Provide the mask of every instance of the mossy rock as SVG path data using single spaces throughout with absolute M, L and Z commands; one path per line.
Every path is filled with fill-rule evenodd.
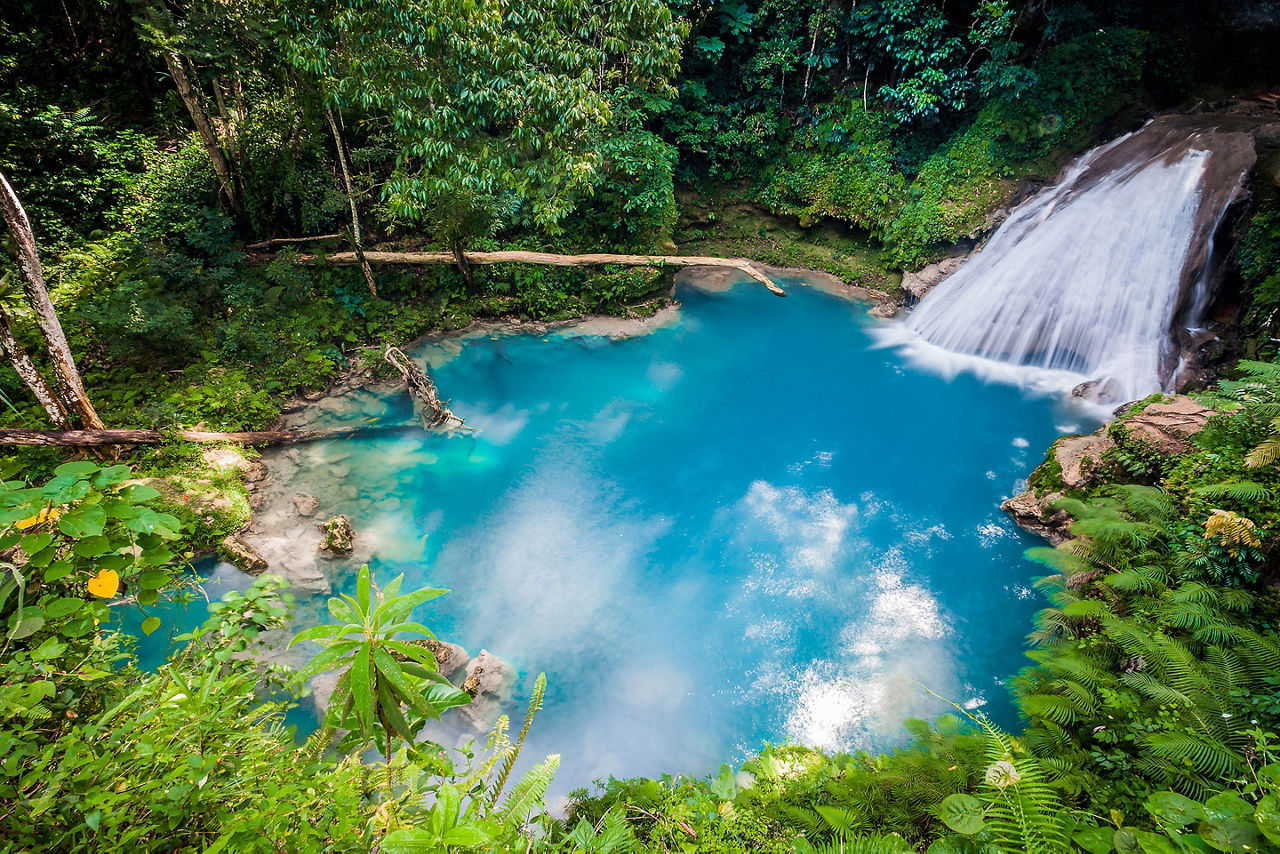
M 321 551 L 334 555 L 348 555 L 353 553 L 355 533 L 348 516 L 340 515 L 317 525 L 323 535 L 323 540 L 320 547 Z

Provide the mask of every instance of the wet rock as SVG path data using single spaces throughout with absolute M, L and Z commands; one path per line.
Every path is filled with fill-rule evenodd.
M 323 540 L 319 548 L 323 552 L 333 555 L 350 555 L 354 549 L 355 532 L 348 517 L 344 515 L 340 515 L 322 523 L 318 526 L 323 535 Z
M 488 731 L 510 701 L 517 676 L 515 669 L 509 664 L 486 650 L 482 649 L 478 656 L 467 665 L 467 675 L 461 687 L 473 697 L 471 704 L 458 708 L 459 717 L 467 721 L 478 732 Z
M 252 575 L 260 575 L 268 569 L 269 565 L 268 561 L 249 544 L 236 535 L 229 535 L 220 542 L 219 551 L 220 555 L 246 573 Z
M 1055 546 L 1071 538 L 1068 528 L 1074 520 L 1070 515 L 1063 511 L 1052 509 L 1051 504 L 1064 496 L 1062 492 L 1053 492 L 1041 497 L 1029 490 L 1005 501 L 1000 507 L 1011 515 L 1016 523 L 1026 531 L 1043 537 Z
M 912 299 L 917 301 L 924 298 L 927 293 L 958 269 L 964 263 L 965 257 L 950 257 L 929 265 L 916 272 L 908 272 L 903 277 L 901 285 L 902 290 Z
M 1204 429 L 1210 418 L 1218 415 L 1216 411 L 1185 396 L 1178 396 L 1168 400 L 1151 404 L 1140 414 L 1132 416 L 1117 424 L 1115 429 L 1122 431 L 1129 440 L 1138 442 L 1162 454 L 1177 455 L 1185 453 L 1190 447 L 1189 439 Z
M 462 669 L 469 661 L 470 657 L 466 650 L 459 645 L 435 639 L 425 638 L 415 642 L 415 643 L 429 650 L 435 658 L 439 672 L 447 678 L 451 678 Z
M 1066 487 L 1073 489 L 1081 489 L 1097 476 L 1104 454 L 1115 447 L 1115 442 L 1103 431 L 1088 435 L 1064 438 L 1056 443 L 1053 451 L 1061 471 L 1061 480 Z
M 231 448 L 219 447 L 207 449 L 201 452 L 201 460 L 207 467 L 222 471 L 233 470 L 242 472 L 246 483 L 251 484 L 256 484 L 266 480 L 268 473 L 266 466 L 256 460 L 249 459 L 242 450 Z
M 894 317 L 898 312 L 898 308 L 894 303 L 888 302 L 881 302 L 868 311 L 868 316 L 884 319 Z
M 311 517 L 315 512 L 318 506 L 319 500 L 316 496 L 303 494 L 298 494 L 292 497 L 292 501 L 299 515 L 305 517 Z

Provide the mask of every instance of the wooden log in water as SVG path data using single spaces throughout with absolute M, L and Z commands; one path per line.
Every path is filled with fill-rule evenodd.
M 699 266 L 735 268 L 764 285 L 775 295 L 786 296 L 786 292 L 761 271 L 749 259 L 700 256 L 681 256 L 597 253 L 572 255 L 525 251 L 495 251 L 491 252 L 466 252 L 462 254 L 468 263 L 483 265 L 511 262 L 550 266 L 580 267 L 605 265 L 694 267 Z M 456 264 L 458 259 L 452 252 L 404 252 L 364 251 L 364 257 L 371 264 L 413 265 Z M 340 252 L 323 257 L 326 262 L 337 265 L 352 265 L 360 262 L 354 252 Z M 318 263 L 319 256 L 304 255 L 298 258 L 299 263 Z
M 278 445 L 347 437 L 375 432 L 417 430 L 417 426 L 395 425 L 379 426 L 361 425 L 361 426 L 313 430 L 292 430 L 229 432 L 178 430 L 165 431 L 142 429 L 47 430 L 27 429 L 0 429 L 0 445 L 44 446 L 53 447 L 78 447 L 128 445 L 153 445 L 172 439 L 201 443 L 229 442 L 247 445 Z

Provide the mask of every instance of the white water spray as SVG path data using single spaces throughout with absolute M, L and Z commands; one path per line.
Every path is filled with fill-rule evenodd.
M 1014 383 L 1040 392 L 1063 392 L 1089 382 L 1088 398 L 1111 405 L 1167 389 L 1173 381 L 1177 354 L 1171 331 L 1183 302 L 1188 265 L 1204 263 L 1195 248 L 1213 237 L 1203 222 L 1218 223 L 1233 194 L 1205 193 L 1206 179 L 1212 156 L 1212 136 L 1196 132 L 1162 136 L 1154 147 L 1146 129 L 1095 149 L 1076 161 L 1058 182 L 1014 210 L 985 247 L 927 295 L 903 323 L 888 325 L 880 335 L 886 343 L 902 345 L 909 358 L 948 376 L 967 369 L 990 379 Z M 1195 293 L 1189 315 L 1203 307 L 1204 297 Z M 1199 317 L 1186 317 L 1188 327 L 1196 325 Z M 1202 211 L 1202 203 L 1211 203 L 1216 211 Z

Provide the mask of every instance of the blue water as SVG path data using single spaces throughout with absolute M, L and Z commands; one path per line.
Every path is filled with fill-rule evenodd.
M 904 717 L 934 715 L 946 708 L 921 686 L 1013 726 L 1016 720 L 1004 683 L 1024 664 L 1023 639 L 1041 602 L 1029 587 L 1038 570 L 1021 555 L 1038 542 L 1019 531 L 999 509 L 1074 416 L 1051 402 L 963 375 L 949 381 L 906 367 L 892 350 L 873 348 L 864 308 L 791 279 L 785 301 L 748 282 L 718 294 L 682 286 L 678 319 L 642 336 L 614 340 L 564 330 L 542 335 L 486 334 L 420 348 L 454 410 L 482 432 L 449 438 L 411 433 L 295 448 L 299 472 L 286 489 L 320 496 L 320 517 L 344 511 L 374 550 L 371 563 L 380 579 L 405 572 L 407 587 L 431 584 L 454 592 L 418 610 L 418 618 L 474 654 L 484 647 L 518 667 L 517 703 L 541 670 L 551 685 L 524 756 L 561 753 L 560 792 L 610 774 L 705 773 L 770 741 L 792 740 L 830 749 L 883 748 L 902 742 Z M 375 416 L 383 423 L 409 418 L 406 397 L 362 395 L 356 408 L 325 416 L 330 423 Z M 352 585 L 353 569 L 329 561 L 325 570 L 338 589 Z

